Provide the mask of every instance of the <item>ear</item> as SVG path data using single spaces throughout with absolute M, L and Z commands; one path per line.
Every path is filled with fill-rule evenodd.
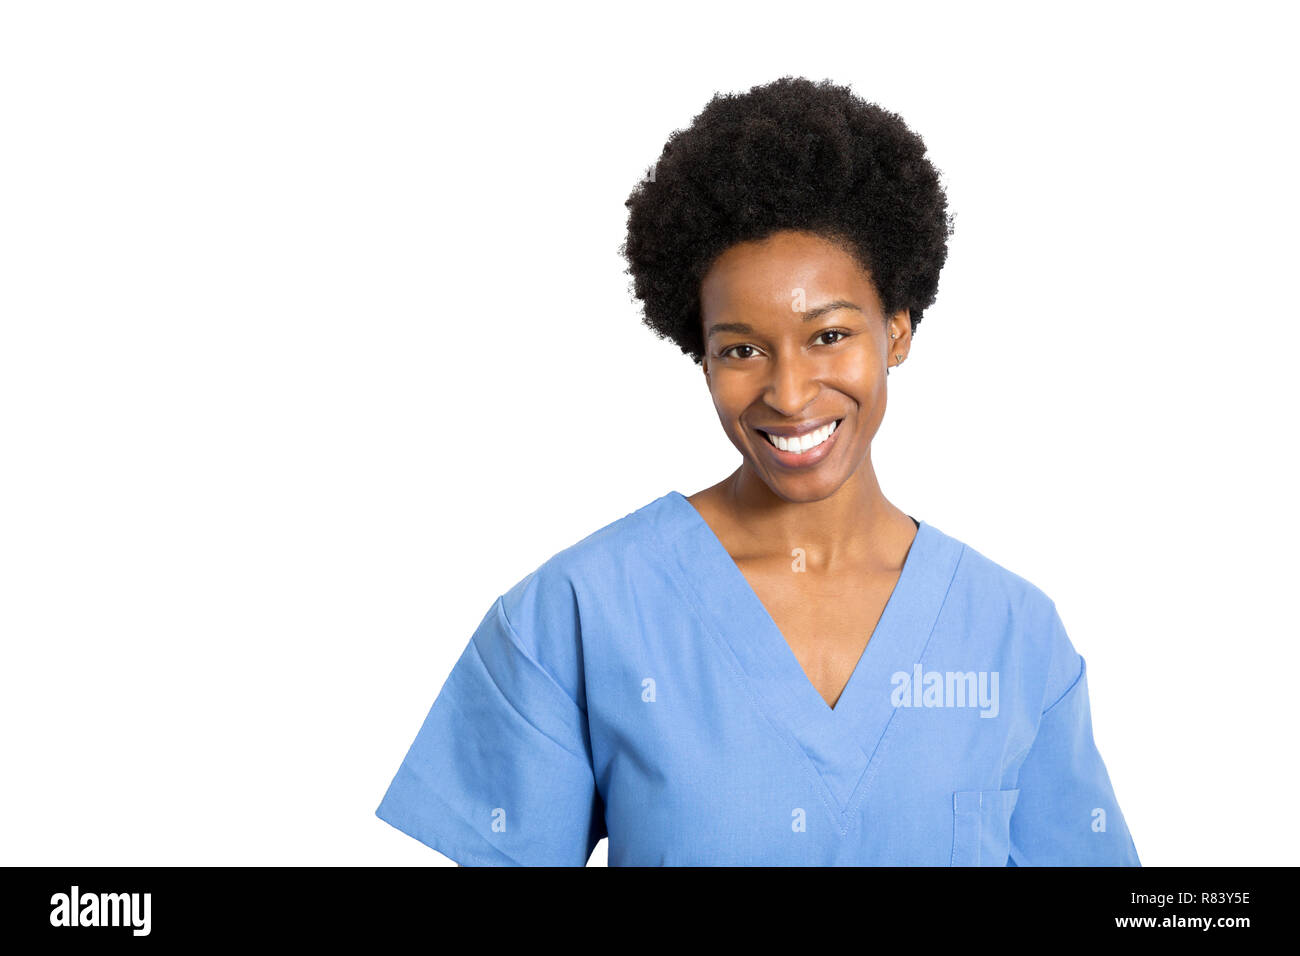
M 910 308 L 905 308 L 894 314 L 888 325 L 888 332 L 897 337 L 892 340 L 894 344 L 907 344 L 910 338 L 911 327 L 910 314 Z
M 896 356 L 900 354 L 905 359 L 910 348 L 911 329 L 910 308 L 905 308 L 894 315 L 887 326 L 887 332 L 891 337 L 888 343 L 890 350 L 890 361 L 901 362 Z

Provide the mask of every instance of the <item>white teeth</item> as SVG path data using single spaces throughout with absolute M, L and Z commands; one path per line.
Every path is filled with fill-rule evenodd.
M 788 439 L 778 436 L 774 436 L 764 432 L 769 441 L 781 450 L 801 454 L 821 444 L 833 433 L 837 426 L 838 422 L 833 422 L 828 425 L 799 437 Z

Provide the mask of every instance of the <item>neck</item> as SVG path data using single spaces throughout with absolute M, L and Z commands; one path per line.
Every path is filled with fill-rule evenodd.
M 743 464 L 717 486 L 718 499 L 744 540 L 744 551 L 757 555 L 789 555 L 794 548 L 802 549 L 809 567 L 831 570 L 838 566 L 863 565 L 892 566 L 901 548 L 904 555 L 917 528 L 909 517 L 884 497 L 868 457 L 850 479 L 826 499 L 807 502 L 789 502 L 775 495 L 765 482 Z

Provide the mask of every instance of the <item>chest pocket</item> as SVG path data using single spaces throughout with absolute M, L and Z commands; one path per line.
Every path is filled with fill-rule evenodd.
M 959 791 L 954 793 L 954 817 L 952 866 L 1005 866 L 1010 852 L 1010 822 L 1020 789 L 982 791 Z

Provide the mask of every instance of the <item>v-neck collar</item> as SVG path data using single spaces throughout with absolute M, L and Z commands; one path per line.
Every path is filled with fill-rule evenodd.
M 674 490 L 658 500 L 654 523 L 665 545 L 676 559 L 673 575 L 722 648 L 731 655 L 738 677 L 747 685 L 757 706 L 792 745 L 798 748 L 817 772 L 823 797 L 840 822 L 841 833 L 848 833 L 858 804 L 869 788 L 873 767 L 895 710 L 891 702 L 893 673 L 911 673 L 924 652 L 964 546 L 922 519 L 916 532 L 899 577 L 873 633 L 833 709 L 829 707 L 805 673 L 788 642 L 730 554 L 701 515 L 685 496 Z

